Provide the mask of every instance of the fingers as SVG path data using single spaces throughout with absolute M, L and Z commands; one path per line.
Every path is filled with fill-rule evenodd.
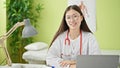
M 61 67 L 66 67 L 70 64 L 64 61 L 61 61 L 60 64 Z

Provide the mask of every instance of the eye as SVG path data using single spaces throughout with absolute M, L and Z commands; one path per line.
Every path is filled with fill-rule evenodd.
M 72 17 L 76 18 L 79 16 L 75 15 Z
M 74 20 L 77 20 L 78 19 L 78 15 L 73 15 Z
M 70 19 L 70 16 L 67 16 L 66 19 Z

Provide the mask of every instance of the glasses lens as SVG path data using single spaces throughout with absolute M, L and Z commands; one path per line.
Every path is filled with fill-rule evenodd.
M 67 16 L 66 19 L 68 21 L 74 20 L 74 21 L 78 20 L 79 15 L 78 17 L 78 15 L 74 15 L 70 16 Z

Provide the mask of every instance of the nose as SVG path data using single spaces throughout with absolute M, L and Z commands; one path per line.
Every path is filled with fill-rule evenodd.
M 75 21 L 74 18 L 71 18 L 70 21 L 73 22 Z

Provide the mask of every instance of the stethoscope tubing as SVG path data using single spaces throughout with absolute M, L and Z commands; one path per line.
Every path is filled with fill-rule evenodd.
M 82 31 L 80 29 L 80 55 L 82 55 Z M 67 32 L 65 40 L 65 44 L 64 42 L 65 46 L 67 44 L 66 41 L 68 42 L 68 45 L 70 45 L 70 40 L 68 36 L 69 32 L 68 30 Z

